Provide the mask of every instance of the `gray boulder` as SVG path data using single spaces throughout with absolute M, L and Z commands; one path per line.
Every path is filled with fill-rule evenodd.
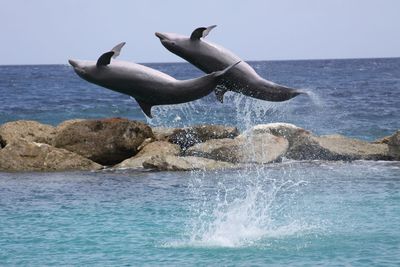
M 92 161 L 72 152 L 66 150 L 53 147 L 47 144 L 41 143 L 29 142 L 21 139 L 17 142 L 9 144 L 4 148 L 0 150 L 0 170 L 5 171 L 55 171 L 78 170 L 96 170 L 102 168 L 102 166 Z
M 245 133 L 256 136 L 263 133 L 270 133 L 274 135 L 286 138 L 289 143 L 289 147 L 285 157 L 297 160 L 357 160 L 361 159 L 368 160 L 385 160 L 390 159 L 388 152 L 388 146 L 384 144 L 374 144 L 354 139 L 349 138 L 339 135 L 315 136 L 310 132 L 292 124 L 284 123 L 270 123 L 272 124 L 257 125 Z
M 137 153 L 139 147 L 146 138 L 154 138 L 151 128 L 147 125 L 141 122 L 118 118 L 95 120 L 80 120 L 64 124 L 59 126 L 53 144 L 59 148 L 63 148 L 81 155 L 103 165 L 114 165 L 124 160 L 133 156 Z
M 298 142 L 298 141 L 311 135 L 311 133 L 304 129 L 288 123 L 270 123 L 268 124 L 263 124 L 257 125 L 253 127 L 244 133 L 248 136 L 255 136 L 261 134 L 268 133 L 273 135 L 282 137 L 288 140 L 290 146 Z
M 56 132 L 55 127 L 34 121 L 18 120 L 20 121 L 15 121 L 6 123 L 0 126 L 0 146 L 3 147 L 9 144 L 17 142 L 21 139 L 31 142 L 35 142 L 51 144 Z
M 154 156 L 147 160 L 143 162 L 143 168 L 161 171 L 182 171 L 205 170 L 212 170 L 225 169 L 236 168 L 237 166 L 227 162 L 217 161 L 210 159 L 188 156 L 190 157 L 181 157 L 168 155 L 166 156 Z
M 210 140 L 203 143 L 197 144 L 190 148 L 185 153 L 185 155 L 203 157 L 221 161 L 225 161 L 235 163 L 253 163 L 262 164 L 279 161 L 286 152 L 288 148 L 288 142 L 285 138 L 272 135 L 268 133 L 261 133 L 263 134 L 252 135 L 250 136 L 242 135 L 234 139 L 228 139 Z
M 190 127 L 181 129 L 177 129 L 168 137 L 168 141 L 172 143 L 177 144 L 183 149 L 185 149 L 198 143 L 201 143 L 213 139 L 217 139 L 232 138 L 237 137 L 239 133 L 237 127 L 233 127 L 218 125 L 198 125 Z
M 114 166 L 114 168 L 143 168 L 143 162 L 144 162 L 154 156 L 164 156 L 168 155 L 177 156 L 180 154 L 180 148 L 178 145 L 174 144 L 164 141 L 155 141 L 144 146 L 142 150 L 140 150 L 138 154 L 133 157 L 129 158 Z
M 320 137 L 309 135 L 302 138 L 298 138 L 296 142 L 291 146 L 287 154 L 288 158 L 299 160 L 342 160 L 346 161 L 357 160 L 386 160 L 390 159 L 388 152 L 388 146 L 385 144 L 374 144 L 354 139 L 349 138 L 339 135 L 329 135 Z

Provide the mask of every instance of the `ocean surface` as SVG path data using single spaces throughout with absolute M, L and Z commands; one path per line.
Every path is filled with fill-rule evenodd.
M 302 162 L 286 160 L 282 163 L 229 171 L 157 172 L 125 170 L 115 171 L 48 173 L 0 173 L 0 266 L 63 266 L 67 265 L 98 266 L 280 266 L 284 265 L 295 266 L 400 266 L 400 162 L 369 161 L 337 162 L 312 161 Z M 0 123 L 22 119 L 33 120 L 55 125 L 67 119 L 121 117 L 143 121 L 155 126 L 179 127 L 203 123 L 233 125 L 243 130 L 260 123 L 289 122 L 318 134 L 340 134 L 370 141 L 389 135 L 400 129 L 400 58 L 375 59 L 250 62 L 260 75 L 272 81 L 308 91 L 308 96 L 299 96 L 287 102 L 275 103 L 256 100 L 233 93 L 227 93 L 224 104 L 217 102 L 213 94 L 194 102 L 178 105 L 153 108 L 154 119 L 146 119 L 135 101 L 128 97 L 88 83 L 79 78 L 68 65 L 12 66 L 0 66 Z M 203 74 L 187 63 L 146 64 L 180 79 L 197 77 Z

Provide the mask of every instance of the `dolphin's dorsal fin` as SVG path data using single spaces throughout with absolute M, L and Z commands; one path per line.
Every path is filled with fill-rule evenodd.
M 137 103 L 138 103 L 142 110 L 145 114 L 147 116 L 150 118 L 152 118 L 151 110 L 152 106 L 153 105 L 137 100 L 136 98 Z
M 111 52 L 107 52 L 101 55 L 98 60 L 96 64 L 97 67 L 109 65 L 107 64 L 110 64 L 111 58 L 115 53 L 114 51 L 109 51 Z
M 213 26 L 206 27 L 202 27 L 195 29 L 192 33 L 190 37 L 191 40 L 199 40 L 199 39 L 207 36 L 211 30 L 217 26 L 218 25 L 211 25 Z
M 127 43 L 123 42 L 117 45 L 113 48 L 112 49 L 111 51 L 115 52 L 113 53 L 115 54 L 111 57 L 115 59 L 118 55 L 119 57 L 122 47 Z
M 97 67 L 109 65 L 111 61 L 111 58 L 116 58 L 120 53 L 122 48 L 125 44 L 125 42 L 122 42 L 111 49 L 111 51 L 105 53 L 100 56 L 96 64 Z

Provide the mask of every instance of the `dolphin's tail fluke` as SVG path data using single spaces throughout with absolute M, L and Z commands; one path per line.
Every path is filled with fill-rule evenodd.
M 307 93 L 301 90 L 281 85 L 277 84 L 274 83 L 264 79 L 257 81 L 256 85 L 257 85 L 258 90 L 254 90 L 251 95 L 252 97 L 263 100 L 275 102 L 279 102 L 286 101 L 299 95 L 303 94 L 307 94 Z

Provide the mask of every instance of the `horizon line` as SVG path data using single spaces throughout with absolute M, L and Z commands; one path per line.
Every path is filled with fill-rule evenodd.
M 336 60 L 361 60 L 382 59 L 400 59 L 400 56 L 394 56 L 392 57 L 361 57 L 357 58 L 353 57 L 335 58 L 312 58 L 306 59 L 308 58 L 302 59 L 282 59 L 260 60 L 244 60 L 242 61 L 249 62 L 266 62 L 264 61 L 273 62 L 277 62 L 298 61 L 315 61 Z M 19 64 L 15 64 L 11 63 L 13 64 L 0 64 L 0 67 L 7 66 L 41 66 L 62 65 L 70 65 L 67 63 L 37 63 Z M 162 62 L 135 62 L 133 63 L 142 64 L 180 64 L 185 63 L 190 64 L 189 62 L 182 60 L 183 61 L 178 61 L 170 62 L 172 61 Z

